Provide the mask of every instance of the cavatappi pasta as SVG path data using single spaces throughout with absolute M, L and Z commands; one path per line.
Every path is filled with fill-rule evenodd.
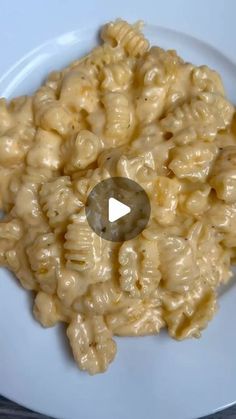
M 19 97 L 7 103 L 5 99 L 0 99 L 0 204 L 6 215 L 0 224 L 0 263 L 15 273 L 24 288 L 35 293 L 34 315 L 46 328 L 63 321 L 68 325 L 67 333 L 75 359 L 81 369 L 93 374 L 105 371 L 115 356 L 116 346 L 113 335 L 130 336 L 156 334 L 165 326 L 171 337 L 179 340 L 190 337 L 198 337 L 215 314 L 217 303 L 217 288 L 228 281 L 232 275 L 230 267 L 236 259 L 236 125 L 235 107 L 226 98 L 220 76 L 206 66 L 197 67 L 182 60 L 175 52 L 151 46 L 140 31 L 140 23 L 131 25 L 124 21 L 119 20 L 106 24 L 101 33 L 103 44 L 81 59 L 76 61 L 63 70 L 50 74 L 44 85 L 31 97 Z M 123 243 L 108 242 L 97 236 L 88 225 L 85 213 L 85 204 L 89 193 L 97 183 L 113 176 L 129 177 L 141 185 L 148 194 L 151 205 L 151 217 L 148 226 L 138 237 Z

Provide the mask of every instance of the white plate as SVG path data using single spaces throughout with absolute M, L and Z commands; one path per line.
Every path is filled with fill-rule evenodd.
M 109 419 L 145 418 L 182 419 L 196 418 L 228 406 L 236 401 L 236 334 L 234 323 L 236 316 L 236 287 L 232 286 L 220 297 L 220 311 L 204 333 L 201 340 L 191 340 L 180 343 L 171 340 L 164 332 L 156 337 L 118 339 L 118 356 L 106 374 L 92 377 L 79 371 L 72 360 L 62 327 L 44 330 L 34 321 L 31 312 L 32 301 L 29 294 L 22 290 L 8 272 L 1 270 L 0 291 L 0 393 L 32 409 L 58 418 Z M 106 1 L 52 0 L 48 1 L 12 0 L 1 4 L 0 49 L 1 53 L 0 68 L 0 95 L 9 97 L 25 93 L 31 93 L 42 81 L 48 71 L 60 67 L 89 50 L 96 42 L 97 30 L 102 23 L 117 17 L 123 17 L 131 21 L 142 19 L 148 23 L 146 31 L 152 42 L 165 47 L 176 48 L 183 57 L 198 64 L 205 63 L 217 69 L 222 74 L 230 99 L 236 103 L 236 67 L 235 63 L 236 13 L 236 1 L 230 0 L 168 1 L 146 0 L 142 2 L 132 0 Z

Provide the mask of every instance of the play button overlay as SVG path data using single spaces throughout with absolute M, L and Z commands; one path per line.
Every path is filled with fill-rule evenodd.
M 121 242 L 132 239 L 142 232 L 148 223 L 151 209 L 149 200 L 146 193 L 142 187 L 131 179 L 120 177 L 113 177 L 100 182 L 93 188 L 88 197 L 86 204 L 86 215 L 88 223 L 95 233 L 107 241 Z
M 131 208 L 114 198 L 109 198 L 109 202 L 108 217 L 109 222 L 113 222 L 116 221 L 131 212 Z

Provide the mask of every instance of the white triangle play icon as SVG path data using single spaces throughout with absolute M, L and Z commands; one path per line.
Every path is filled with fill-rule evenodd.
M 126 205 L 114 198 L 109 198 L 108 205 L 108 216 L 109 222 L 113 222 L 117 220 L 130 213 L 131 211 L 130 207 Z

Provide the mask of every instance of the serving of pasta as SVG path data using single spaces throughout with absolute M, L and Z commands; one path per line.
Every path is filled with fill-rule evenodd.
M 13 271 L 24 288 L 34 291 L 34 316 L 45 327 L 51 327 L 60 322 L 67 324 L 67 333 L 76 363 L 81 369 L 93 374 L 104 372 L 115 357 L 117 346 L 112 336 L 138 336 L 158 334 L 161 328 L 167 328 L 170 337 L 180 340 L 199 336 L 217 310 L 217 290 L 232 277 L 231 266 L 236 258 L 236 119 L 235 108 L 226 97 L 220 76 L 205 65 L 198 67 L 183 61 L 176 52 L 149 45 L 141 31 L 141 23 L 131 25 L 121 19 L 104 25 L 101 32 L 102 44 L 61 71 L 52 72 L 33 96 L 22 96 L 8 102 L 4 99 L 0 99 L 0 203 L 5 215 L 0 224 L 0 264 Z M 99 182 L 113 177 L 124 177 L 135 181 L 144 189 L 150 199 L 151 213 L 149 223 L 142 233 L 131 240 L 120 242 L 107 241 L 96 234 L 87 223 L 85 207 L 88 195 Z

